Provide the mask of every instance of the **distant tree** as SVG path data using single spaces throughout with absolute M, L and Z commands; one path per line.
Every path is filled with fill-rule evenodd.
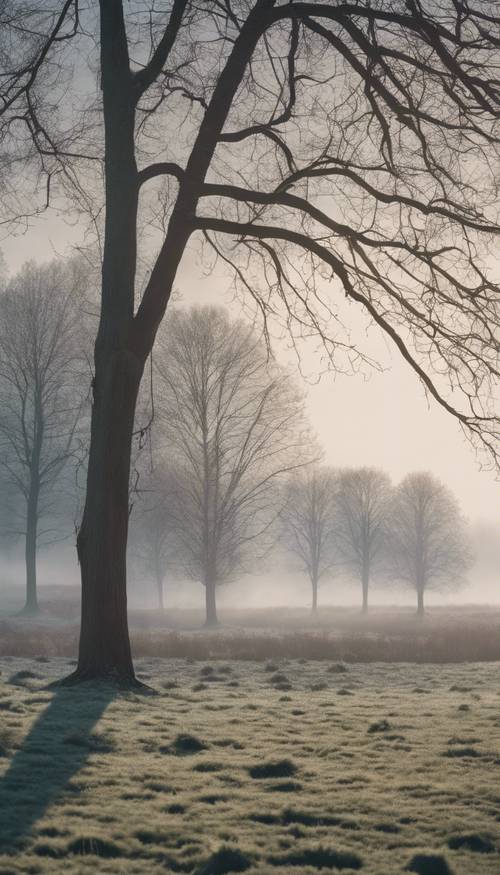
M 173 477 L 159 464 L 144 487 L 139 490 L 140 499 L 135 499 L 132 513 L 129 550 L 134 564 L 139 573 L 154 582 L 157 592 L 159 609 L 164 611 L 164 584 L 167 571 L 175 556 L 175 538 L 176 528 L 175 505 L 175 487 Z
M 455 498 L 445 485 L 428 472 L 417 472 L 408 475 L 396 489 L 392 500 L 389 535 L 390 557 L 392 572 L 396 579 L 406 583 L 416 591 L 418 616 L 424 614 L 424 594 L 429 588 L 450 585 L 457 586 L 472 561 L 468 532 Z
M 390 479 L 385 473 L 375 468 L 364 467 L 357 469 L 350 469 L 343 471 L 340 477 L 336 497 L 335 531 L 339 554 L 343 562 L 360 582 L 362 591 L 362 610 L 367 613 L 369 586 L 372 575 L 382 557 L 386 536 L 386 527 L 391 489 Z
M 288 549 L 298 557 L 304 571 L 308 574 L 312 589 L 312 610 L 315 614 L 317 610 L 318 587 L 321 578 L 332 569 L 335 561 L 334 531 L 333 531 L 336 476 L 333 470 L 323 467 L 314 467 L 292 477 L 287 485 L 286 500 L 282 513 L 283 529 L 283 539 Z
M 179 552 L 187 572 L 205 585 L 207 626 L 217 624 L 216 586 L 230 578 L 248 562 L 250 546 L 268 534 L 276 515 L 276 482 L 304 463 L 307 454 L 302 399 L 289 375 L 270 358 L 265 344 L 252 328 L 241 321 L 231 321 L 223 308 L 200 307 L 185 311 L 174 311 L 169 319 L 156 356 L 159 426 L 171 457 L 176 480 L 176 511 Z
M 37 544 L 42 540 L 53 539 L 54 531 L 39 528 L 40 519 L 54 513 L 55 486 L 76 450 L 79 442 L 78 428 L 85 398 L 87 379 L 82 380 L 82 370 L 85 366 L 81 343 L 84 336 L 80 308 L 83 279 L 82 272 L 77 263 L 63 264 L 55 261 L 41 267 L 30 261 L 9 283 L 0 298 L 0 465 L 4 478 L 12 490 L 20 496 L 23 510 L 21 522 L 11 517 L 9 525 L 25 538 L 26 581 L 26 600 L 24 613 L 37 613 L 36 564 Z

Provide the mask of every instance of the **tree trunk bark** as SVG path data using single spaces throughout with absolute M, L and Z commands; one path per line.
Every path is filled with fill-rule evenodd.
M 96 373 L 86 500 L 83 518 L 77 541 L 82 581 L 82 615 L 78 666 L 72 680 L 104 678 L 126 683 L 135 681 L 127 623 L 126 571 L 126 548 L 128 531 L 130 458 L 135 407 L 143 365 L 132 353 L 123 350 L 102 358 Z
M 128 631 L 126 583 L 126 550 L 128 530 L 130 458 L 136 399 L 147 353 L 133 353 L 131 339 L 134 317 L 134 290 L 136 265 L 138 185 L 134 143 L 135 108 L 122 3 L 115 0 L 100 0 L 101 80 L 105 137 L 105 187 L 106 209 L 102 271 L 101 314 L 95 348 L 95 370 L 86 499 L 83 517 L 77 540 L 77 551 L 81 568 L 82 604 L 80 643 L 77 669 L 67 682 L 91 679 L 106 679 L 124 683 L 135 683 Z
M 216 605 L 216 580 L 210 577 L 206 579 L 205 588 L 206 616 L 205 626 L 209 628 L 217 627 L 218 621 Z
M 38 509 L 38 487 L 31 487 L 27 504 L 26 527 L 25 551 L 26 571 L 26 601 L 22 613 L 25 615 L 34 615 L 39 613 L 39 608 L 37 596 L 36 567 L 37 535 Z

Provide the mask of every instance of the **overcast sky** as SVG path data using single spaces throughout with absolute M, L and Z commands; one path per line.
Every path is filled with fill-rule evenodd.
M 366 377 L 325 374 L 318 383 L 314 383 L 314 374 L 322 370 L 320 356 L 311 347 L 302 349 L 303 366 L 312 379 L 306 385 L 311 423 L 319 438 L 325 453 L 325 461 L 335 466 L 373 465 L 383 467 L 396 482 L 411 470 L 430 470 L 446 482 L 459 499 L 463 511 L 472 523 L 487 522 L 500 528 L 500 484 L 491 471 L 480 471 L 476 457 L 456 422 L 433 402 L 428 402 L 418 379 L 376 328 L 372 330 L 354 303 L 343 314 L 353 331 L 354 336 L 367 353 L 377 358 L 384 368 L 384 372 L 371 371 Z M 14 238 L 4 238 L 0 243 L 9 271 L 14 272 L 28 257 L 40 260 L 71 252 L 71 243 L 80 242 L 81 232 L 77 226 L 70 227 L 52 215 L 42 219 L 25 234 Z M 239 304 L 231 301 L 229 277 L 220 269 L 207 279 L 197 258 L 186 255 L 176 285 L 184 303 L 226 303 L 235 316 L 240 312 Z M 282 361 L 294 361 L 284 346 L 278 352 Z

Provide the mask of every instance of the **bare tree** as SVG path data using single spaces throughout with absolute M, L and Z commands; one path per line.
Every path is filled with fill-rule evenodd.
M 141 484 L 140 499 L 135 500 L 131 518 L 130 555 L 140 574 L 153 581 L 157 590 L 159 610 L 164 611 L 164 588 L 167 572 L 176 562 L 175 538 L 177 521 L 175 511 L 176 501 L 174 477 L 160 464 L 156 464 L 155 469 L 146 483 Z
M 318 588 L 321 578 L 333 569 L 335 562 L 334 523 L 334 505 L 336 486 L 336 475 L 331 469 L 315 466 L 291 478 L 286 489 L 286 499 L 281 515 L 283 526 L 283 540 L 288 549 L 298 557 L 304 571 L 308 574 L 312 589 L 312 612 L 317 613 Z
M 349 469 L 341 472 L 336 498 L 335 530 L 339 553 L 343 562 L 360 582 L 362 590 L 362 611 L 368 612 L 368 596 L 371 577 L 382 559 L 386 542 L 386 532 L 391 492 L 390 478 L 383 472 L 374 468 L 364 467 L 357 469 Z
M 83 364 L 81 302 L 83 279 L 77 262 L 64 265 L 55 261 L 44 266 L 28 263 L 8 284 L 0 300 L 0 465 L 8 482 L 22 499 L 24 510 L 20 531 L 25 538 L 26 578 L 26 601 L 24 612 L 31 614 L 38 612 L 36 581 L 36 561 L 37 543 L 54 539 L 54 529 L 39 529 L 40 520 L 54 511 L 55 488 L 79 444 L 78 428 L 86 393 L 86 375 Z M 11 515 L 10 526 L 15 529 L 19 524 Z
M 304 464 L 307 458 L 303 402 L 289 375 L 268 357 L 266 346 L 252 328 L 240 321 L 232 322 L 222 308 L 201 307 L 172 312 L 156 353 L 158 422 L 171 455 L 176 483 L 176 509 L 179 549 L 187 572 L 205 586 L 207 626 L 217 624 L 216 587 L 230 578 L 249 561 L 249 549 L 255 552 L 255 541 L 264 538 L 277 514 L 276 483 L 290 471 Z
M 417 596 L 417 610 L 419 617 L 424 615 L 424 594 L 429 588 L 449 585 L 458 586 L 462 580 L 463 574 L 472 562 L 468 532 L 455 498 L 443 484 L 428 472 L 417 472 L 408 475 L 395 490 L 392 503 L 389 536 L 389 547 L 393 574 L 396 580 L 401 581 L 415 589 Z
M 75 679 L 107 675 L 134 681 L 126 617 L 126 552 L 131 441 L 138 386 L 189 240 L 194 234 L 231 267 L 246 301 L 253 299 L 265 318 L 280 313 L 293 334 L 319 332 L 335 367 L 357 365 L 364 360 L 341 323 L 340 298 L 361 309 L 389 337 L 434 400 L 497 459 L 500 420 L 494 408 L 494 385 L 499 373 L 499 294 L 486 244 L 499 234 L 497 183 L 500 104 L 498 69 L 500 15 L 488 0 L 444 0 L 435 3 L 356 0 L 352 3 L 252 0 L 197 1 L 171 0 L 158 9 L 154 3 L 126 4 L 121 0 L 100 0 L 98 29 L 93 4 L 84 8 L 75 0 L 49 0 L 45 4 L 5 0 L 0 21 L 0 141 L 6 187 L 3 207 L 12 219 L 34 202 L 39 210 L 60 190 L 79 207 L 88 208 L 97 227 L 104 199 L 102 305 L 95 354 L 94 400 L 86 502 L 78 543 L 83 589 L 80 653 Z M 140 275 L 148 275 L 140 295 L 136 289 L 138 229 L 149 216 L 158 230 L 159 246 Z M 101 100 L 81 85 L 90 79 L 86 70 L 72 88 L 71 68 L 80 69 L 87 56 L 90 70 L 97 66 Z M 23 186 L 13 185 L 17 168 L 23 172 Z

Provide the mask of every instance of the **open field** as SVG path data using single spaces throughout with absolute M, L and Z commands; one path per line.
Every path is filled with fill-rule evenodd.
M 320 869 L 381 875 L 412 871 L 426 875 L 497 875 L 500 871 L 500 688 L 497 665 L 490 663 L 459 665 L 344 665 L 333 661 L 207 662 L 145 658 L 138 660 L 138 673 L 160 693 L 150 697 L 99 687 L 47 690 L 45 683 L 72 670 L 68 659 L 39 660 L 6 657 L 0 660 L 0 827 L 2 838 L 0 875 L 15 873 L 152 873 L 180 872 L 213 875 L 232 872 L 312 874 Z

